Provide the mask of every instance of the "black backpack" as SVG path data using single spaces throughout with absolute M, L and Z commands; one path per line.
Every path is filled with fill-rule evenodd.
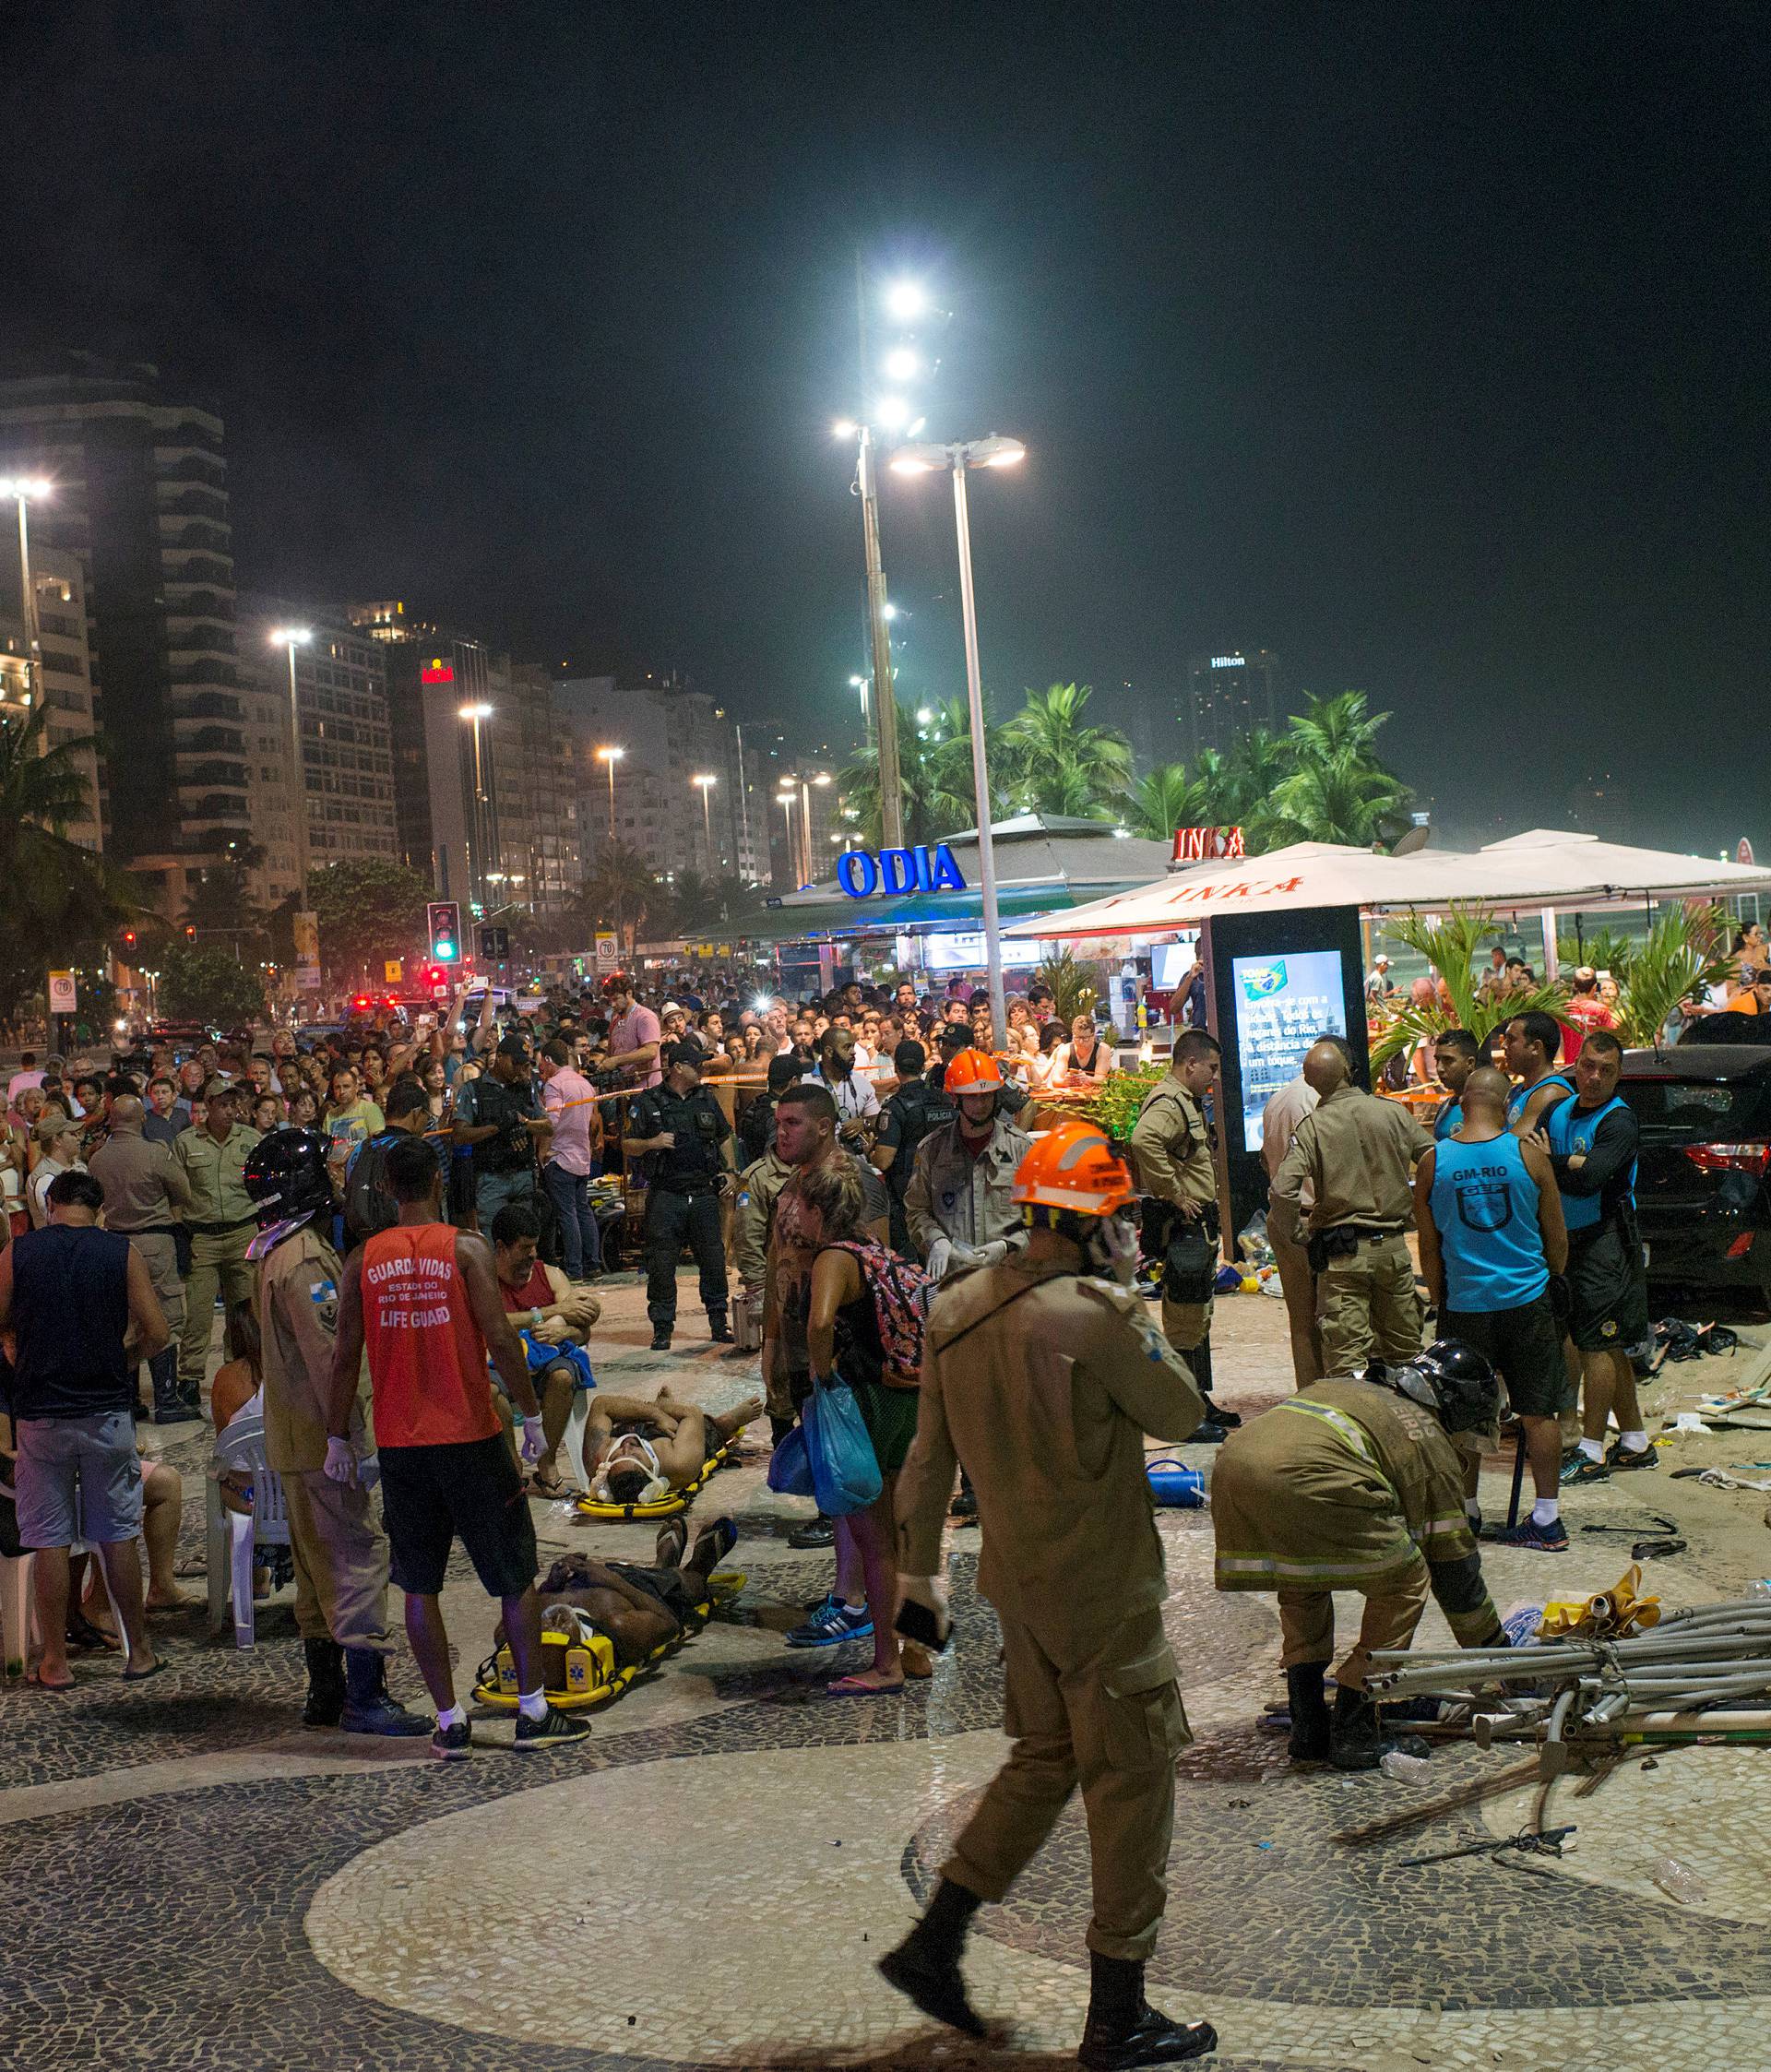
M 352 1246 L 381 1232 L 392 1228 L 398 1221 L 398 1205 L 386 1181 L 386 1152 L 408 1133 L 388 1128 L 365 1140 L 351 1167 L 346 1184 L 344 1213 L 347 1240 Z
M 754 1098 L 738 1122 L 738 1134 L 747 1165 L 765 1156 L 774 1144 L 777 1096 L 766 1093 Z

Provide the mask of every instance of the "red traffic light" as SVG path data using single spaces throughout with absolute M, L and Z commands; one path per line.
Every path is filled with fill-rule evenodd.
M 133 948 L 137 944 L 137 932 L 133 928 L 125 928 L 123 932 L 122 940 L 125 947 Z
M 195 924 L 186 924 L 184 931 L 186 942 L 194 942 L 197 935 L 197 930 Z

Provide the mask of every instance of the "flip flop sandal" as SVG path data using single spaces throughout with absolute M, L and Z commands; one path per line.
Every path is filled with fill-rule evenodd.
M 557 1479 L 550 1483 L 532 1473 L 526 1483 L 527 1494 L 546 1501 L 562 1501 L 577 1494 L 576 1487 L 563 1480 Z
M 125 1669 L 120 1680 L 126 1682 L 142 1682 L 156 1676 L 171 1667 L 171 1661 L 165 1654 L 160 1654 L 150 1668 L 139 1671 Z
M 122 1644 L 116 1637 L 99 1627 L 80 1613 L 68 1617 L 66 1630 L 67 1645 L 82 1649 L 119 1651 Z
M 901 1695 L 904 1687 L 903 1683 L 878 1686 L 858 1683 L 852 1675 L 835 1679 L 825 1686 L 825 1696 L 835 1697 L 871 1697 Z
M 48 1681 L 33 1670 L 26 1679 L 30 1686 L 39 1690 L 54 1695 L 65 1695 L 76 1688 L 76 1681 L 72 1679 L 60 1683 Z

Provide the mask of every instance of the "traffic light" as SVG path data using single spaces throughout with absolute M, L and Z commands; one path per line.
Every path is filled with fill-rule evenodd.
M 445 965 L 458 964 L 460 958 L 459 913 L 458 903 L 449 901 L 429 902 L 427 909 L 429 953 L 434 962 Z
M 506 926 L 499 924 L 483 924 L 478 930 L 478 953 L 481 960 L 487 962 L 507 960 L 509 956 L 509 932 Z
M 197 934 L 197 927 L 194 924 L 186 924 L 184 931 L 185 938 L 188 943 L 195 943 Z
M 123 930 L 122 940 L 124 947 L 128 949 L 132 949 L 136 947 L 137 941 L 137 931 L 132 927 L 127 927 Z

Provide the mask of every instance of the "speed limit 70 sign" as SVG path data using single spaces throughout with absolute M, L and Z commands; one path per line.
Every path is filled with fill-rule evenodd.
M 75 974 L 68 971 L 48 972 L 48 1010 L 53 1015 L 70 1015 L 76 1013 L 77 1006 L 77 996 Z

